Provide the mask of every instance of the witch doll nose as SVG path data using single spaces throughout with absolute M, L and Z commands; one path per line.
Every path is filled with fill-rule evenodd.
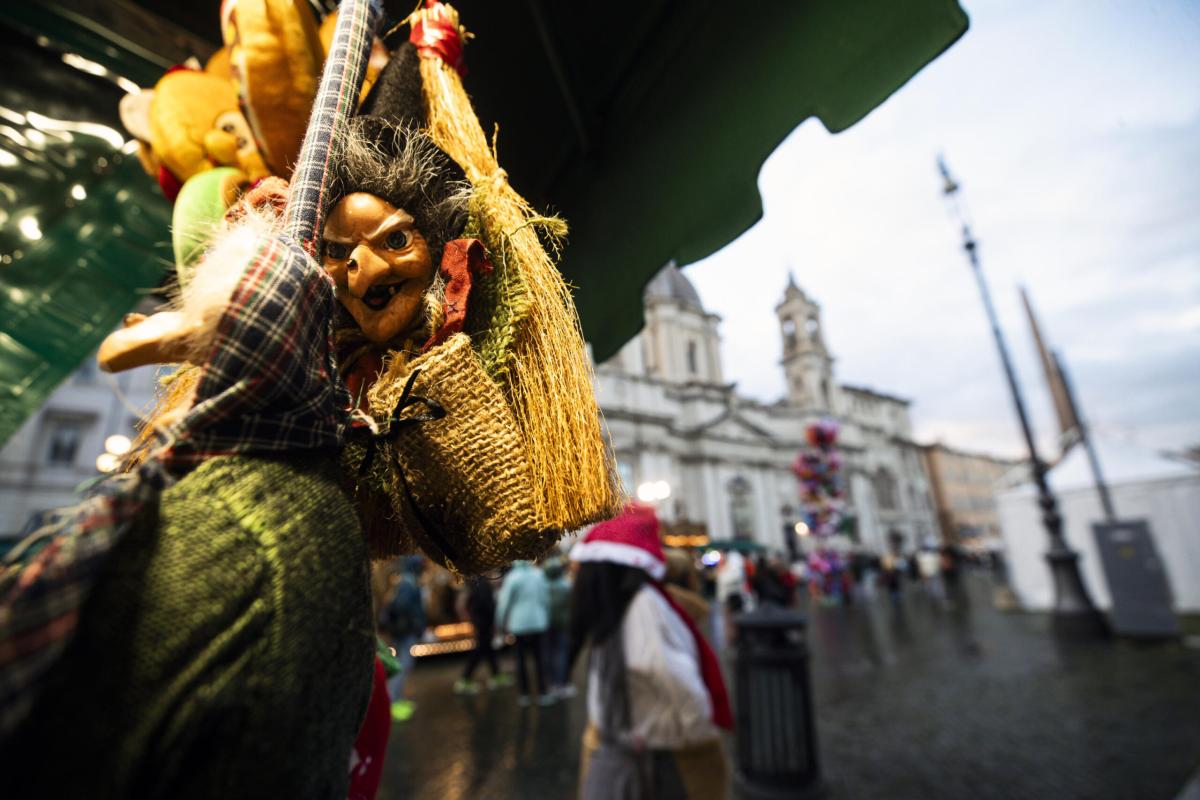
M 387 264 L 373 253 L 370 249 L 360 245 L 352 252 L 347 264 L 348 281 L 350 290 L 355 296 L 362 298 L 371 288 L 380 275 L 387 272 Z

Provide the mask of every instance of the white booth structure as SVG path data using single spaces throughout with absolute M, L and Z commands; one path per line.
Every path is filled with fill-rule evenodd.
M 1200 465 L 1163 456 L 1140 447 L 1112 441 L 1096 441 L 1102 468 L 1119 520 L 1146 519 L 1172 591 L 1175 610 L 1180 613 L 1200 613 Z M 1045 555 L 1048 540 L 1037 501 L 1036 486 L 1030 481 L 998 493 L 997 501 L 1010 583 L 1024 609 L 1039 612 L 1053 607 L 1054 589 Z M 1064 533 L 1070 546 L 1079 554 L 1084 581 L 1098 607 L 1110 609 L 1111 596 L 1091 525 L 1105 519 L 1084 447 L 1076 446 L 1049 473 L 1049 483 L 1057 498 L 1064 521 Z

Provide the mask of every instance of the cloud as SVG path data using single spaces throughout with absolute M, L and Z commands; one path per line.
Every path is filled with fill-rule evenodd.
M 780 335 L 773 311 L 790 271 L 822 308 L 826 340 L 835 356 L 838 379 L 911 397 L 917 435 L 1016 455 L 1022 444 L 980 298 L 961 249 L 959 232 L 944 208 L 933 159 L 942 150 L 965 188 L 985 273 L 1044 448 L 1053 447 L 1055 424 L 1015 289 L 1019 282 L 1029 287 L 1052 345 L 1062 350 L 1095 425 L 1161 448 L 1200 441 L 1200 217 L 1200 16 L 1187 4 L 1089 6 L 991 1 L 970 3 L 972 31 L 857 127 L 832 137 L 813 120 L 799 127 L 767 162 L 760 177 L 765 219 L 729 247 L 687 270 L 709 308 L 721 315 L 725 373 L 750 395 L 771 400 L 783 394 Z

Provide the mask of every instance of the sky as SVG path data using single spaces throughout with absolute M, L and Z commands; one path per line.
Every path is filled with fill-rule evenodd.
M 770 402 L 784 395 L 779 327 L 773 311 L 791 271 L 799 285 L 822 306 L 822 324 L 838 381 L 909 397 L 917 439 L 1017 457 L 1024 448 L 983 306 L 961 247 L 961 235 L 944 202 L 935 158 L 943 153 L 969 208 L 983 266 L 1045 456 L 1056 455 L 1056 423 L 1016 289 L 1026 285 L 1050 345 L 1062 352 L 1087 418 L 1097 435 L 1160 450 L 1200 445 L 1200 2 L 961 0 L 972 24 L 965 36 L 859 124 L 835 137 L 812 119 L 793 132 L 766 162 L 759 179 L 765 214 L 757 225 L 718 253 L 685 269 L 709 310 L 722 316 L 723 368 L 743 394 Z M 753 264 L 753 284 L 746 285 L 746 264 Z

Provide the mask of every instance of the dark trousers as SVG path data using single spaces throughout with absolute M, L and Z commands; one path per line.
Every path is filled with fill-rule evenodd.
M 568 660 L 569 641 L 566 629 L 552 627 L 545 634 L 546 665 L 551 687 L 558 687 L 565 686 L 569 681 L 567 660 Z
M 544 677 L 543 636 L 541 632 L 515 635 L 516 647 L 515 652 L 517 665 L 519 693 L 523 695 L 530 695 L 526 664 L 526 656 L 533 658 L 538 695 L 546 694 L 546 689 Z
M 478 626 L 475 633 L 476 645 L 469 655 L 462 678 L 469 681 L 481 661 L 486 660 L 490 669 L 492 677 L 498 676 L 499 672 L 496 654 L 492 643 L 494 630 L 490 627 Z

